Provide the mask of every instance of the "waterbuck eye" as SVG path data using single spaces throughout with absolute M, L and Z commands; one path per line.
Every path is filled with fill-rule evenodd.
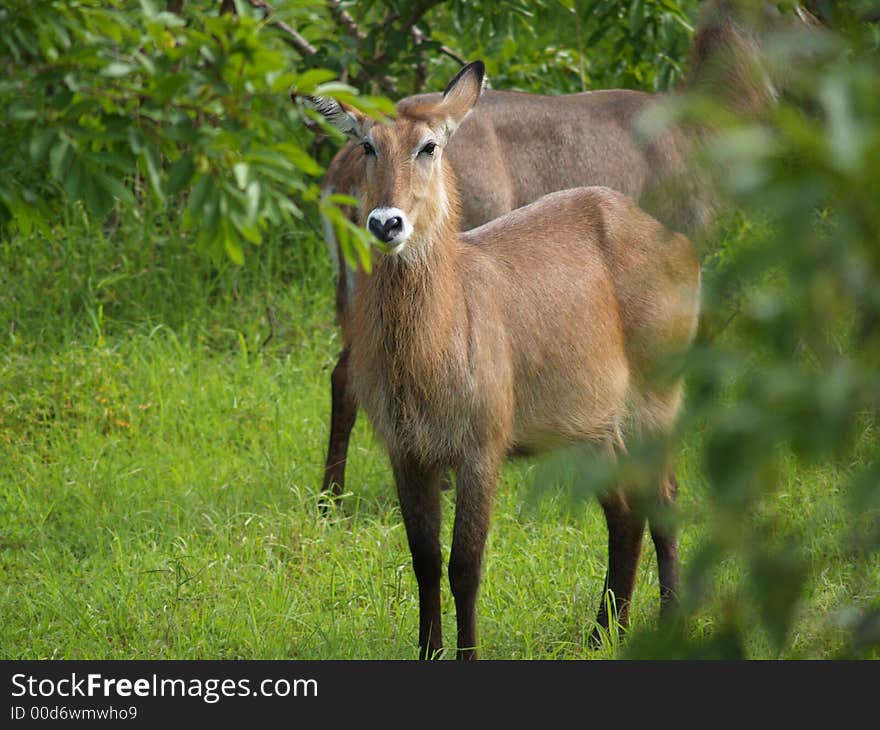
M 428 142 L 423 146 L 419 152 L 420 156 L 423 154 L 429 156 L 433 156 L 437 146 L 435 142 Z
M 375 155 L 376 151 L 370 142 L 364 141 L 362 145 L 365 155 Z

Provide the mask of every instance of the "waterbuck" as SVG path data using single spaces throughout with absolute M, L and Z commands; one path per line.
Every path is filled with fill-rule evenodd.
M 703 233 L 715 214 L 716 202 L 711 183 L 688 164 L 701 131 L 674 126 L 647 140 L 636 131 L 638 120 L 667 96 L 620 89 L 554 96 L 488 90 L 449 143 L 443 155 L 458 175 L 461 203 L 460 230 L 473 228 L 556 190 L 589 185 L 603 185 L 624 193 L 668 227 L 689 235 Z M 720 95 L 728 107 L 748 116 L 756 115 L 771 103 L 775 93 L 759 60 L 763 31 L 781 26 L 781 18 L 758 19 L 742 14 L 730 0 L 706 2 L 695 36 L 684 90 L 706 90 Z M 345 488 L 345 470 L 350 436 L 359 408 L 349 383 L 350 312 L 356 272 L 347 266 L 339 252 L 330 223 L 324 225 L 328 246 L 337 263 L 336 312 L 344 346 L 331 377 L 331 424 L 322 491 L 338 500 Z M 332 160 L 322 185 L 325 194 L 341 193 L 357 197 L 363 192 L 366 162 L 359 144 L 350 141 Z M 398 105 L 399 111 L 441 101 L 441 94 L 425 94 L 403 99 Z M 783 20 L 783 27 L 811 26 L 810 15 L 802 13 Z M 348 211 L 353 221 L 357 212 Z
M 476 606 L 482 559 L 499 469 L 507 457 L 575 444 L 617 455 L 634 439 L 662 437 L 671 431 L 683 401 L 680 376 L 661 376 L 667 358 L 688 348 L 696 330 L 700 268 L 687 238 L 664 227 L 623 194 L 604 187 L 577 188 L 553 193 L 466 233 L 460 233 L 460 197 L 456 176 L 447 157 L 447 144 L 481 96 L 484 66 L 479 61 L 462 68 L 439 100 L 406 106 L 393 122 L 377 122 L 329 98 L 305 98 L 308 104 L 357 142 L 365 161 L 360 222 L 384 243 L 388 253 L 378 259 L 371 274 L 359 272 L 350 317 L 350 370 L 353 392 L 388 449 L 418 585 L 420 657 L 434 657 L 441 649 L 440 480 L 449 469 L 456 476 L 456 509 L 448 573 L 457 613 L 459 658 L 477 657 Z M 620 624 L 625 627 L 647 518 L 624 487 L 600 495 L 608 527 L 608 568 L 605 588 L 613 593 Z M 658 560 L 662 610 L 670 608 L 678 590 L 676 534 L 673 528 L 651 524 Z M 676 482 L 671 470 L 656 474 L 652 497 L 660 504 L 675 500 Z M 610 623 L 604 595 L 597 620 L 601 628 Z M 469 166 L 483 164 L 478 155 Z

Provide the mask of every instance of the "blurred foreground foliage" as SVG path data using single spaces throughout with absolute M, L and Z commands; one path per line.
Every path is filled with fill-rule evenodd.
M 740 657 L 748 633 L 761 626 L 773 653 L 789 647 L 808 578 L 822 575 L 825 566 L 811 559 L 810 546 L 824 529 L 821 519 L 799 525 L 785 515 L 807 513 L 807 505 L 789 504 L 788 479 L 816 479 L 815 488 L 839 489 L 845 496 L 847 537 L 836 549 L 851 560 L 858 604 L 829 607 L 825 620 L 850 636 L 840 656 L 876 656 L 880 643 L 880 440 L 876 431 L 880 391 L 880 38 L 876 2 L 842 6 L 816 2 L 818 15 L 832 21 L 832 30 L 781 34 L 767 41 L 767 67 L 786 72 L 786 87 L 778 104 L 760 124 L 734 121 L 704 100 L 688 99 L 678 111 L 717 129 L 704 153 L 721 191 L 736 209 L 703 244 L 704 282 L 704 329 L 687 368 L 688 401 L 683 433 L 697 433 L 710 510 L 699 518 L 708 528 L 702 545 L 683 570 L 684 617 L 694 620 L 705 610 L 710 593 L 720 594 L 724 616 L 716 616 L 716 630 L 698 641 L 689 633 L 650 632 L 634 638 L 627 650 L 633 656 Z M 718 567 L 731 560 L 741 566 L 744 579 L 739 585 L 718 585 Z M 833 471 L 832 479 L 815 478 L 824 468 Z

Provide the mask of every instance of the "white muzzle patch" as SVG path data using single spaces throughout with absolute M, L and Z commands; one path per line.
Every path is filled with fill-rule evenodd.
M 413 228 L 406 215 L 401 209 L 394 207 L 381 207 L 372 210 L 367 219 L 367 228 L 381 241 L 387 246 L 390 254 L 395 255 L 401 252 L 413 232 Z

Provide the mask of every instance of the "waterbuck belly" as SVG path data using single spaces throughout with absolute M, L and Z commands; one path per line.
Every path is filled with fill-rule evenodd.
M 560 371 L 550 372 L 538 371 L 520 380 L 516 389 L 516 411 L 514 419 L 514 447 L 516 451 L 535 453 L 576 442 L 605 442 L 616 437 L 625 420 L 629 376 L 625 362 L 620 362 L 599 377 L 590 377 L 591 369 L 585 366 L 580 374 L 570 372 L 576 365 L 569 365 L 567 379 Z

